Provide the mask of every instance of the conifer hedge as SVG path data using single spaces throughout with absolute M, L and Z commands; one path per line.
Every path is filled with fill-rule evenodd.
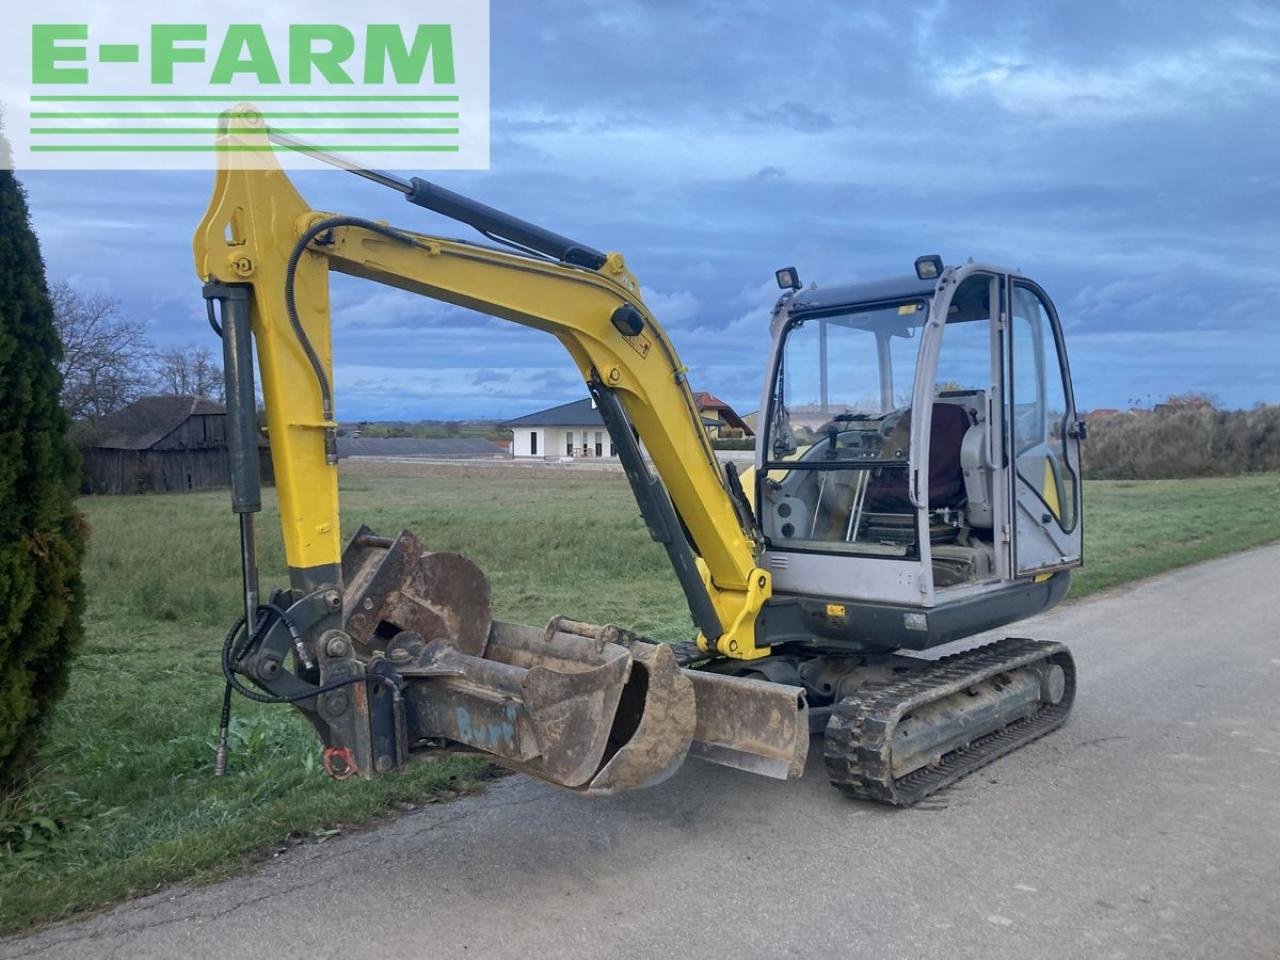
M 80 570 L 86 531 L 74 505 L 79 461 L 67 435 L 69 422 L 59 405 L 60 380 L 57 367 L 60 354 L 38 241 L 31 229 L 25 193 L 11 170 L 0 170 L 0 791 L 12 788 L 27 770 L 53 706 L 65 690 L 71 661 L 80 643 L 83 596 Z M 0 133 L 0 157 L 8 150 Z

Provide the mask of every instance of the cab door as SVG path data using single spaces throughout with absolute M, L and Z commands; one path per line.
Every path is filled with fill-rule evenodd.
M 1081 495 L 1079 446 L 1082 430 L 1076 414 L 1065 347 L 1057 314 L 1047 296 L 1035 283 L 1015 277 L 1007 280 L 1005 302 L 1008 306 L 1006 361 L 1007 402 L 1005 438 L 1013 519 L 1012 566 L 1017 577 L 1080 564 L 1082 555 Z

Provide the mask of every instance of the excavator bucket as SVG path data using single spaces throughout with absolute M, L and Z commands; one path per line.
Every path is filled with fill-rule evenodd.
M 404 744 L 399 763 L 418 753 L 465 750 L 487 754 L 502 765 L 589 795 L 608 795 L 657 783 L 672 775 L 689 755 L 785 777 L 798 775 L 809 742 L 803 698 L 798 689 L 760 681 L 697 674 L 680 667 L 672 650 L 620 629 L 555 617 L 545 630 L 491 619 L 488 580 L 475 564 L 457 554 L 427 552 L 409 531 L 386 539 L 361 528 L 343 556 L 345 626 L 367 671 L 391 669 L 399 689 L 396 742 Z M 735 691 L 742 691 L 741 710 L 735 721 Z
M 588 785 L 585 792 L 602 796 L 655 784 L 670 777 L 683 762 L 689 750 L 696 727 L 696 708 L 692 683 L 679 666 L 670 648 L 662 645 L 634 642 L 629 647 L 633 663 L 633 681 L 624 692 L 624 701 L 620 706 L 621 734 L 612 755 Z

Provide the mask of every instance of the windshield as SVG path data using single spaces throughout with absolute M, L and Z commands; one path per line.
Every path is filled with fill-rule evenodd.
M 920 330 L 928 317 L 927 305 L 922 301 L 915 300 L 838 315 L 795 319 L 787 329 L 773 389 L 767 448 L 772 459 L 781 460 L 833 433 L 844 434 L 850 424 L 882 418 L 909 406 Z M 845 456 L 857 455 L 852 448 Z
M 794 319 L 786 329 L 772 391 L 766 445 L 770 457 L 758 480 L 763 530 L 770 545 L 909 559 L 919 555 L 915 519 L 907 493 L 907 467 L 911 428 L 910 406 L 920 334 L 929 312 L 924 300 L 911 300 L 838 314 Z

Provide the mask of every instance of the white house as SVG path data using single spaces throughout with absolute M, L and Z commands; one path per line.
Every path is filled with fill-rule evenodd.
M 589 398 L 550 408 L 502 424 L 513 431 L 512 455 L 516 458 L 608 457 L 616 456 L 616 451 L 593 399 Z

